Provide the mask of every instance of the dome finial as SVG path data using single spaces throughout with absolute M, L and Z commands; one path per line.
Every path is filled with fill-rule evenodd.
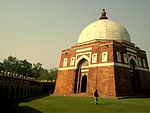
M 105 9 L 102 9 L 101 17 L 99 18 L 100 20 L 103 19 L 108 19 L 108 17 L 106 15 Z

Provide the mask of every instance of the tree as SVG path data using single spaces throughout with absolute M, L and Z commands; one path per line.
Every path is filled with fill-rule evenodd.
M 56 68 L 49 69 L 51 70 L 49 72 L 48 70 L 43 68 L 41 63 L 38 62 L 37 64 L 33 64 L 29 62 L 25 59 L 24 60 L 20 60 L 15 57 L 11 56 L 9 56 L 6 60 L 5 58 L 2 64 L 0 61 L 0 70 L 2 70 L 9 71 L 9 72 L 25 76 L 29 77 L 33 77 L 41 80 L 56 80 L 58 69 Z
M 50 75 L 50 80 L 56 80 L 57 76 L 58 70 L 57 68 L 54 68 L 50 69 L 50 73 L 49 71 Z
M 16 72 L 16 71 L 18 67 L 18 59 L 15 57 L 10 56 L 6 59 L 4 59 L 3 64 L 3 68 L 5 71 Z
M 37 64 L 33 64 L 33 77 L 35 78 L 39 78 L 43 71 L 42 64 L 38 62 Z
M 38 79 L 43 80 L 49 80 L 50 78 L 49 77 L 49 73 L 47 69 L 43 69 L 41 74 Z
M 20 60 L 15 57 L 9 56 L 6 60 L 5 58 L 2 64 L 1 64 L 3 68 L 3 70 L 18 74 L 20 74 L 26 76 L 32 76 L 33 75 L 32 72 L 32 64 L 27 61 L 26 59 L 24 60 Z
M 3 70 L 3 63 L 0 62 L 0 70 Z
M 53 81 L 51 80 L 56 80 L 57 75 L 58 71 L 58 69 L 56 68 L 52 68 L 52 70 L 51 68 L 49 72 L 47 69 L 43 69 L 40 76 L 39 75 L 38 79 L 43 80 L 49 80 Z
M 32 64 L 30 63 L 25 59 L 26 60 L 20 60 L 19 63 L 18 70 L 19 74 L 21 74 L 25 76 L 30 76 L 31 78 L 33 74 L 32 73 Z

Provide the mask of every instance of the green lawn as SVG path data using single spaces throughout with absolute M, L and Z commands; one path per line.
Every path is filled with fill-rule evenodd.
M 49 97 L 45 97 L 34 100 L 27 102 L 23 102 L 19 104 L 19 108 L 18 109 L 19 113 L 150 113 L 150 98 L 137 98 L 119 99 L 99 99 L 99 104 L 97 105 L 94 104 L 94 98 L 92 97 L 70 97 L 52 96 L 47 96 Z

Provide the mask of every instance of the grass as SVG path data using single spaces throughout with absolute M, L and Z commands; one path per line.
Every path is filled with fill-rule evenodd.
M 27 102 L 23 102 L 19 104 L 19 113 L 150 113 L 150 98 L 137 98 L 119 99 L 99 99 L 99 104 L 97 105 L 94 104 L 94 98 L 92 97 L 71 97 L 53 96 L 47 96 L 49 97 L 45 97 L 34 100 Z

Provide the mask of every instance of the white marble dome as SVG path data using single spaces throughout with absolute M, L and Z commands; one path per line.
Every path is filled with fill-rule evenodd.
M 127 30 L 121 25 L 113 21 L 111 21 L 107 19 L 103 19 L 99 20 L 95 22 L 90 24 L 84 29 L 83 30 L 80 34 L 78 40 L 77 44 L 78 42 L 78 44 L 87 42 L 95 40 L 111 40 L 126 41 L 130 42 L 131 40 L 130 41 L 130 36 Z

